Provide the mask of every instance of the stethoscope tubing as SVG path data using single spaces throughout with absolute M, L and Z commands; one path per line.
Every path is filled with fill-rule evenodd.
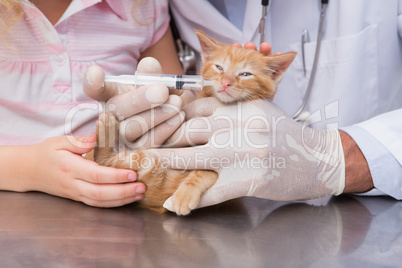
M 293 119 L 297 120 L 297 119 L 303 111 L 305 108 L 311 92 L 315 77 L 316 74 L 319 57 L 322 40 L 323 32 L 323 23 L 324 21 L 327 4 L 328 3 L 323 2 L 321 9 L 320 19 L 319 23 L 319 27 L 316 46 L 314 59 L 312 68 L 307 88 L 302 103 L 298 109 L 292 116 Z
M 292 116 L 292 118 L 299 121 L 304 119 L 299 118 L 305 108 L 311 92 L 316 74 L 319 57 L 322 39 L 323 33 L 324 32 L 323 27 L 326 10 L 329 0 L 321 0 L 321 11 L 320 16 L 318 33 L 316 46 L 313 64 L 308 84 L 303 100 L 300 106 Z M 262 0 L 262 9 L 263 7 L 262 17 L 260 21 L 260 25 L 259 29 L 261 38 L 260 43 L 264 42 L 265 36 L 264 37 L 265 25 L 265 18 L 267 14 L 267 8 L 270 1 Z M 304 59 L 302 64 L 305 64 Z M 303 57 L 305 56 L 303 52 Z

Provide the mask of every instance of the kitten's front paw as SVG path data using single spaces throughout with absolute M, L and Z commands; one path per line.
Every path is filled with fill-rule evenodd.
M 202 193 L 193 187 L 187 186 L 180 186 L 172 196 L 173 204 L 174 209 L 177 215 L 187 215 L 194 209 L 198 206 L 201 196 Z
M 115 146 L 115 143 L 118 138 L 119 127 L 119 123 L 115 117 L 115 116 L 106 113 L 102 113 L 99 117 L 96 128 L 97 133 L 96 133 L 98 145 L 100 147 L 105 147 L 110 148 Z

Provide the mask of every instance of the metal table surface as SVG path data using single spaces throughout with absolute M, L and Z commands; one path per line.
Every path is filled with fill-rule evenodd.
M 251 198 L 243 198 L 225 204 L 197 210 L 187 217 L 178 217 L 172 214 L 160 215 L 150 211 L 140 209 L 133 204 L 118 208 L 106 209 L 90 207 L 80 203 L 39 193 L 22 193 L 0 192 L 0 255 L 1 267 L 327 267 L 402 267 L 402 203 L 386 197 L 359 197 L 345 196 L 333 198 L 325 205 L 313 206 L 303 203 L 287 203 Z

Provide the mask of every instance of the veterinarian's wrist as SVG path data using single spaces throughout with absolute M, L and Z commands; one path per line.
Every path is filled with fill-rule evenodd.
M 368 164 L 363 154 L 354 140 L 346 133 L 339 130 L 341 139 L 345 157 L 345 186 L 344 193 L 360 193 L 365 192 L 370 190 L 374 187 L 372 177 L 369 169 Z

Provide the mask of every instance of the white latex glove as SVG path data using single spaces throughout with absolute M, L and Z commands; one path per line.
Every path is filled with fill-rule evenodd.
M 162 149 L 152 150 L 166 166 L 176 169 L 207 169 L 214 170 L 219 173 L 219 178 L 215 185 L 204 194 L 198 207 L 210 206 L 231 199 L 244 196 L 250 196 L 281 201 L 307 200 L 332 195 L 338 195 L 343 192 L 345 181 L 345 164 L 343 150 L 338 130 L 316 130 L 295 121 L 288 116 L 279 108 L 269 101 L 263 100 L 227 105 L 222 104 L 214 98 L 206 98 L 195 101 L 184 107 L 187 121 L 168 139 L 169 146 L 181 147 L 198 144 L 205 144 L 201 146 L 173 149 Z M 170 197 L 164 204 L 167 209 L 172 210 L 172 201 Z
M 181 111 L 183 101 L 178 95 L 170 95 L 167 87 L 161 84 L 154 84 L 137 88 L 132 85 L 127 85 L 118 83 L 104 82 L 105 74 L 103 70 L 98 66 L 91 66 L 87 70 L 84 76 L 83 89 L 86 94 L 93 99 L 103 103 L 105 112 L 114 114 L 120 122 L 120 146 L 124 145 L 130 149 L 159 147 L 181 124 L 184 119 L 184 115 Z M 153 58 L 149 57 L 141 60 L 137 67 L 138 71 L 144 73 L 163 73 L 162 68 L 158 61 Z

